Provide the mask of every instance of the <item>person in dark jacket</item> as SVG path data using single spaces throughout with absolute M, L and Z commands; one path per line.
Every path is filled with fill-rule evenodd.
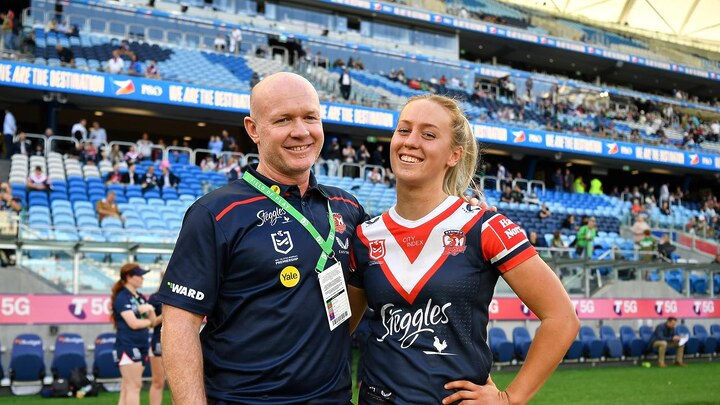
M 683 361 L 684 345 L 679 344 L 681 337 L 676 330 L 677 318 L 673 317 L 669 317 L 666 322 L 661 324 L 656 327 L 651 340 L 651 346 L 653 349 L 658 348 L 658 367 L 662 368 L 666 368 L 665 359 L 666 348 L 676 348 L 677 352 L 675 361 L 675 365 L 682 367 L 686 366 Z

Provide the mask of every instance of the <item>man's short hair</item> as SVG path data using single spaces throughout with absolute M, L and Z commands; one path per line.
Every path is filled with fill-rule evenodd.
M 667 322 L 676 321 L 677 321 L 677 318 L 675 317 L 671 317 L 673 316 L 667 318 Z

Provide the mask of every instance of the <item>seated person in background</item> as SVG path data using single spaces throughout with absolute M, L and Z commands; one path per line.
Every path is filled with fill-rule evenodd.
M 13 143 L 13 154 L 19 154 L 23 155 L 28 156 L 32 154 L 32 148 L 31 141 L 26 139 L 26 134 L 21 131 L 18 135 L 17 142 Z
M 677 249 L 672 243 L 668 234 L 663 234 L 658 242 L 657 249 L 660 255 L 668 259 L 672 259 L 671 254 Z
M 106 63 L 105 71 L 112 74 L 119 74 L 123 73 L 124 67 L 124 60 L 120 57 L 120 53 L 118 50 L 114 50 L 110 59 Z
M 506 185 L 504 191 L 501 195 L 500 201 L 503 202 L 512 203 L 513 201 L 513 194 L 512 189 L 510 185 Z
M 576 224 L 575 223 L 575 218 L 573 214 L 569 214 L 566 218 L 562 223 L 561 225 L 561 229 L 567 229 L 573 231 L 577 230 L 578 228 Z
M 538 218 L 543 220 L 548 218 L 550 217 L 552 213 L 549 209 L 546 204 L 542 204 L 541 208 L 538 212 Z
M 676 330 L 677 318 L 673 317 L 669 317 L 667 321 L 657 326 L 654 331 L 651 341 L 651 348 L 658 348 L 658 367 L 662 368 L 666 368 L 665 359 L 665 353 L 667 348 L 677 348 L 675 364 L 678 366 L 683 367 L 687 366 L 683 363 L 684 347 L 679 345 L 680 335 L 677 334 Z
M 130 57 L 130 63 L 128 69 L 128 74 L 134 76 L 142 76 L 143 74 L 143 68 L 142 64 L 138 59 L 137 55 L 133 53 Z
M 167 188 L 177 188 L 178 183 L 180 182 L 180 178 L 173 174 L 166 165 L 161 165 L 161 175 L 158 180 L 158 187 L 162 189 Z
M 124 224 L 124 217 L 122 217 L 120 213 L 117 205 L 115 201 L 116 193 L 113 191 L 109 191 L 107 194 L 105 199 L 101 200 L 96 203 L 96 210 L 98 214 L 98 219 L 101 223 L 104 218 L 109 217 L 114 217 L 120 219 Z
M 518 185 L 516 185 L 512 190 L 512 200 L 517 203 L 522 203 L 524 199 L 524 194 Z
M 128 172 L 124 173 L 122 176 L 121 182 L 124 184 L 133 185 L 140 185 L 140 178 L 136 171 L 136 165 L 131 163 L 128 167 Z
M 142 177 L 141 182 L 141 187 L 143 193 L 149 190 L 151 190 L 157 187 L 158 180 L 157 176 L 154 171 L 155 171 L 154 166 L 149 166 L 146 172 Z
M 211 172 L 216 170 L 217 169 L 217 165 L 212 155 L 208 155 L 202 161 L 200 165 L 202 171 L 205 172 Z
M 631 228 L 631 232 L 633 236 L 634 241 L 637 245 L 645 236 L 645 231 L 651 229 L 649 225 L 645 221 L 645 215 L 638 215 L 636 219 Z
M 157 66 L 157 62 L 154 60 L 149 60 L 145 71 L 145 77 L 151 79 L 161 79 L 161 74 L 160 76 L 159 70 Z
M 540 248 L 548 248 L 547 242 L 546 241 L 544 237 L 539 237 L 536 231 L 531 231 L 528 236 L 528 240 L 533 247 Z
M 374 184 L 378 184 L 382 182 L 382 176 L 378 167 L 374 167 L 369 175 L 369 180 Z
M 86 164 L 96 165 L 100 160 L 100 156 L 94 144 L 90 142 L 86 142 L 80 154 L 80 161 Z
M 20 198 L 13 195 L 12 192 L 12 187 L 6 182 L 2 182 L 0 185 L 0 211 L 11 211 L 15 213 L 19 213 L 22 209 L 22 203 Z
M 61 62 L 61 66 L 74 66 L 75 62 L 74 57 L 74 53 L 69 49 L 64 47 L 60 44 L 57 44 L 56 47 L 58 58 Z
M 672 210 L 671 209 L 668 201 L 662 201 L 660 209 L 661 214 L 667 216 L 668 216 L 672 214 Z
M 130 145 L 129 150 L 125 153 L 124 160 L 129 164 L 137 162 L 137 161 L 142 159 L 142 155 L 141 155 L 136 151 L 136 147 L 134 145 Z
M 52 187 L 48 179 L 44 174 L 41 166 L 36 166 L 32 175 L 28 177 L 26 184 L 28 189 L 33 190 L 46 191 L 50 191 Z
M 225 167 L 217 171 L 224 173 L 228 180 L 229 181 L 233 181 L 239 179 L 242 175 L 241 168 L 236 157 L 234 156 L 230 156 L 228 163 Z
M 122 178 L 123 176 L 121 172 L 120 174 L 120 167 L 117 163 L 113 165 L 113 171 L 108 173 L 106 177 L 106 182 L 105 180 L 106 185 L 113 184 L 119 184 L 122 182 Z

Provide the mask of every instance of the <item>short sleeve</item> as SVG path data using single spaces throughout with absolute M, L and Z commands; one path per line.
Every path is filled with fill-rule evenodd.
M 129 298 L 129 296 L 124 290 L 118 293 L 113 304 L 113 313 L 118 314 L 118 315 L 123 312 L 128 310 L 132 310 L 132 305 Z
M 227 241 L 214 216 L 204 205 L 195 203 L 187 212 L 174 250 L 158 292 L 158 300 L 163 303 L 195 313 L 207 316 L 212 313 L 219 293 L 222 276 L 226 266 L 227 258 Z
M 483 222 L 481 234 L 481 247 L 484 258 L 497 268 L 502 273 L 512 269 L 531 257 L 537 254 L 535 250 L 529 242 L 525 234 L 520 227 L 502 214 L 489 212 L 484 214 L 488 218 Z

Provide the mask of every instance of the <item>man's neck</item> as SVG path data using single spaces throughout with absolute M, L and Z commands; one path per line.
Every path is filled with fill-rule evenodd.
M 274 169 L 268 165 L 264 165 L 260 161 L 256 170 L 260 174 L 269 179 L 279 184 L 286 185 L 294 185 L 298 187 L 302 196 L 305 193 L 309 187 L 310 172 L 309 170 L 299 175 L 292 175 L 284 174 Z

